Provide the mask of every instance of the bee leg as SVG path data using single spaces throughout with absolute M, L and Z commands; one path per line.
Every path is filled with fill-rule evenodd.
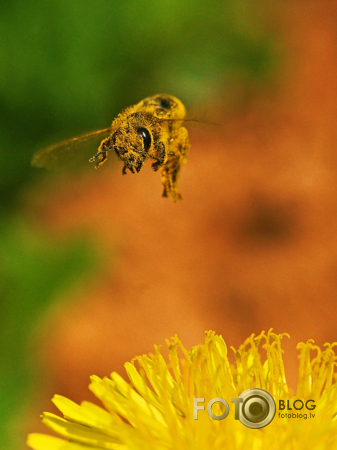
M 178 136 L 173 140 L 169 148 L 167 161 L 163 167 L 161 171 L 161 175 L 163 187 L 163 196 L 166 197 L 169 195 L 173 197 L 174 201 L 181 199 L 181 195 L 178 192 L 178 185 L 181 167 L 182 165 L 186 163 L 188 151 L 190 147 L 187 129 L 182 126 L 179 130 Z
M 104 139 L 101 143 L 98 150 L 98 153 L 91 158 L 90 157 L 89 162 L 93 162 L 97 159 L 99 159 L 100 160 L 96 163 L 95 168 L 97 169 L 107 160 L 110 141 L 110 137 Z
M 108 156 L 108 152 L 107 151 L 103 151 L 98 154 L 101 156 L 100 160 L 96 163 L 95 168 L 96 169 L 100 168 L 101 165 L 107 160 Z
M 128 168 L 126 164 L 124 163 L 123 169 L 122 170 L 122 174 L 125 175 L 127 174 L 126 169 Z
M 151 166 L 154 171 L 156 171 L 161 167 L 164 165 L 167 155 L 166 149 L 164 143 L 160 142 L 155 146 L 154 151 L 155 154 L 149 155 L 151 159 L 155 160 L 155 161 Z

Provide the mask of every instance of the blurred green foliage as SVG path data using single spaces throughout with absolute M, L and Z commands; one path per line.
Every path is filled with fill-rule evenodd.
M 61 296 L 70 284 L 75 280 L 79 281 L 89 270 L 93 270 L 93 258 L 97 260 L 98 254 L 93 251 L 93 247 L 84 238 L 63 242 L 55 242 L 37 230 L 33 230 L 25 223 L 13 219 L 0 227 L 0 252 L 1 256 L 0 267 L 0 388 L 0 448 L 12 449 L 10 442 L 13 436 L 13 424 L 17 423 L 21 410 L 25 405 L 27 398 L 37 376 L 37 364 L 31 356 L 32 341 L 30 337 L 43 313 L 47 311 L 53 301 Z
M 121 109 L 155 93 L 169 93 L 180 97 L 190 108 L 208 101 L 223 99 L 238 85 L 265 86 L 272 79 L 277 59 L 274 40 L 264 23 L 263 13 L 258 18 L 254 13 L 259 2 L 246 0 L 165 0 L 150 2 L 135 0 L 120 2 L 109 0 L 37 0 L 30 2 L 23 0 L 3 0 L 0 4 L 0 239 L 0 423 L 1 448 L 17 448 L 9 436 L 9 427 L 25 403 L 35 375 L 34 364 L 27 347 L 33 327 L 59 293 L 93 266 L 92 247 L 78 240 L 55 243 L 41 233 L 31 231 L 21 218 L 19 197 L 22 191 L 29 191 L 31 183 L 38 185 L 44 173 L 30 167 L 31 155 L 42 145 L 108 126 Z

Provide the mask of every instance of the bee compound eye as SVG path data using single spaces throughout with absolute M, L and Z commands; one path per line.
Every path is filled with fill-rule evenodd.
M 139 128 L 138 127 L 137 132 L 143 139 L 144 145 L 144 150 L 147 151 L 150 149 L 151 145 L 151 136 L 149 132 L 146 128 Z

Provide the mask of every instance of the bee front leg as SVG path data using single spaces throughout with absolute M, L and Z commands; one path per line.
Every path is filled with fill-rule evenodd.
M 101 157 L 101 159 L 96 163 L 95 168 L 96 169 L 97 169 L 107 160 L 108 156 L 108 152 L 106 151 L 102 151 L 100 155 Z
M 98 159 L 98 161 L 95 166 L 96 170 L 97 169 L 107 160 L 110 142 L 110 136 L 102 141 L 98 150 L 98 153 L 91 158 L 90 157 L 89 162 L 93 162 Z
M 168 157 L 167 161 L 163 167 L 161 171 L 161 175 L 163 187 L 163 196 L 166 197 L 169 195 L 173 197 L 174 201 L 181 199 L 181 196 L 178 191 L 178 185 L 181 167 L 182 165 L 186 163 L 188 151 L 190 147 L 187 129 L 182 126 L 179 130 L 178 136 L 174 138 L 168 150 Z
M 156 171 L 161 167 L 163 166 L 166 160 L 167 156 L 167 154 L 165 146 L 163 142 L 159 142 L 154 148 L 154 150 L 153 154 L 149 155 L 151 159 L 155 160 L 155 161 L 151 166 L 154 171 Z

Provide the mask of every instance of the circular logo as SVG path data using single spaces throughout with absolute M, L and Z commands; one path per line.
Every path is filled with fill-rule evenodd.
M 263 428 L 273 421 L 276 411 L 276 405 L 274 400 L 270 393 L 260 388 L 252 388 L 243 392 L 239 397 L 243 399 L 243 402 L 239 403 L 239 412 L 240 410 L 239 418 L 240 422 L 247 427 L 255 429 Z

